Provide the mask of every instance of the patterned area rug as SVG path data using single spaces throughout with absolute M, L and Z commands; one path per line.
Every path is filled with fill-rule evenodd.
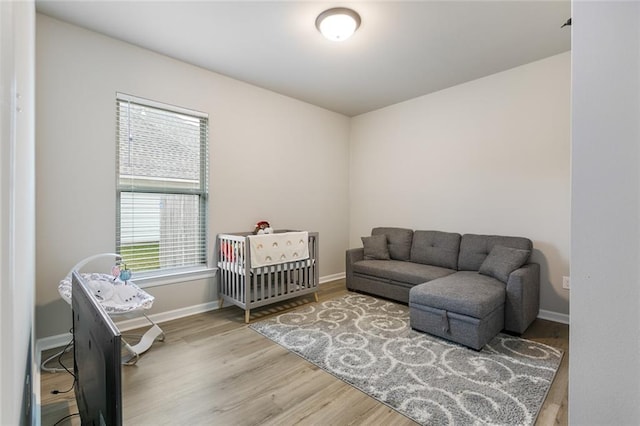
M 310 304 L 273 318 L 252 324 L 251 328 L 417 422 L 430 425 L 462 425 L 481 424 L 530 425 L 534 423 L 563 356 L 562 351 L 542 344 L 507 335 L 500 334 L 479 352 L 412 330 L 409 325 L 409 307 L 359 294 L 351 294 L 318 304 Z

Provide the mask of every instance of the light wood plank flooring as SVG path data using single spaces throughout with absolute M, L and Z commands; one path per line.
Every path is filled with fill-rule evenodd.
M 416 423 L 251 330 L 244 323 L 244 311 L 236 307 L 225 308 L 161 324 L 166 336 L 165 342 L 157 342 L 134 366 L 122 368 L 123 394 L 123 418 L 126 425 L 286 425 L 292 424 L 315 425 L 343 425 L 352 424 L 411 425 Z M 523 336 L 565 350 L 564 358 L 538 418 L 537 425 L 567 424 L 569 326 L 544 320 L 536 320 Z M 77 412 L 73 392 L 55 395 L 50 392 L 55 389 L 66 390 L 72 385 L 72 377 L 65 373 L 44 373 L 41 377 L 41 410 L 43 426 L 51 426 L 66 415 Z M 255 310 L 252 314 L 252 321 L 278 314 L 314 300 L 309 296 Z M 321 302 L 347 293 L 344 279 L 320 285 L 319 297 Z M 75 416 L 59 424 L 64 425 L 80 425 L 79 417 Z M 72 365 L 71 357 L 65 357 L 66 365 Z

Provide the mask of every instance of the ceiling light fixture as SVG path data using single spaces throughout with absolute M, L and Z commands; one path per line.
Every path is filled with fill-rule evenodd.
M 333 41 L 343 41 L 349 38 L 357 29 L 360 25 L 361 19 L 358 13 L 351 9 L 340 7 L 326 10 L 319 15 L 316 20 L 316 27 L 324 36 L 326 38 Z

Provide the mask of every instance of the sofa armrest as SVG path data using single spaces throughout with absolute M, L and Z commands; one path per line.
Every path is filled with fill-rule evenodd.
M 506 291 L 505 314 L 505 330 L 520 334 L 523 333 L 536 318 L 539 311 L 540 287 L 540 266 L 535 263 L 529 263 L 514 271 L 510 275 L 507 282 Z
M 352 282 L 353 278 L 353 264 L 356 262 L 364 259 L 364 248 L 356 248 L 354 249 L 348 249 L 346 252 L 345 264 L 346 274 L 346 285 L 347 289 L 351 289 L 350 283 Z

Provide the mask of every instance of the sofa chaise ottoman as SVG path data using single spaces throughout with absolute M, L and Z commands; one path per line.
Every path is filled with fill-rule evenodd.
M 451 233 L 436 231 L 414 231 L 402 228 L 373 228 L 371 237 L 363 237 L 364 248 L 347 250 L 347 288 L 393 299 L 409 304 L 411 327 L 479 350 L 501 330 L 521 334 L 537 316 L 539 307 L 539 265 L 528 261 L 533 243 L 527 238 L 517 237 Z

